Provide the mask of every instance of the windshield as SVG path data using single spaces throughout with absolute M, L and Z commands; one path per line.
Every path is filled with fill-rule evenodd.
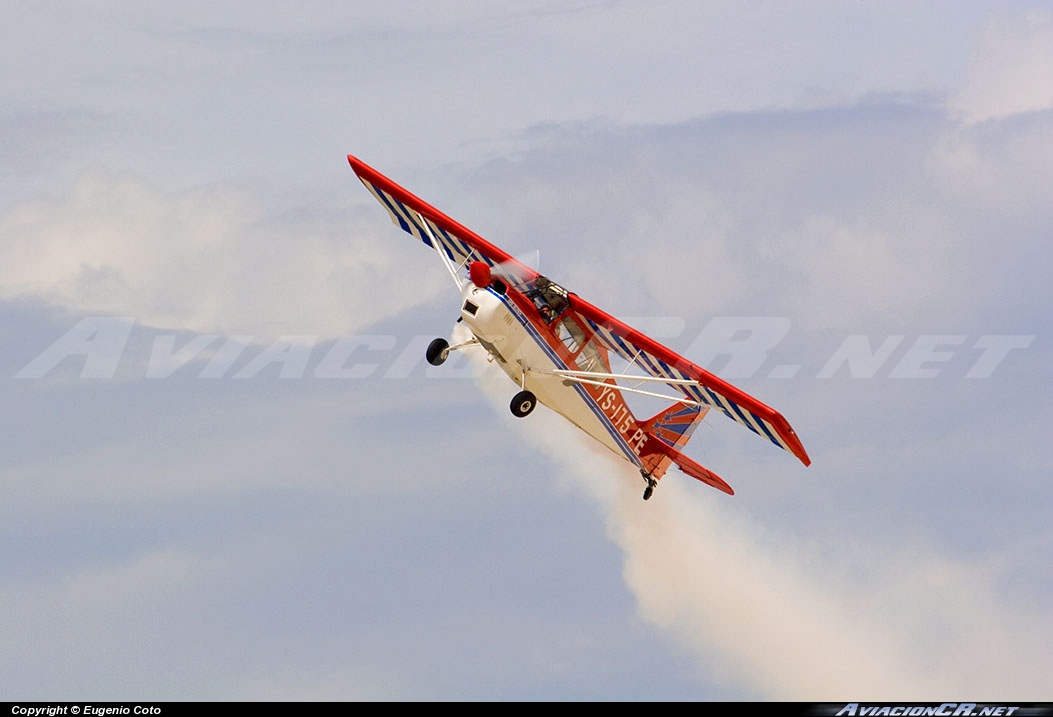
M 608 368 L 594 342 L 588 337 L 575 319 L 567 315 L 561 320 L 556 328 L 557 336 L 574 358 L 579 370 L 586 371 L 608 372 Z

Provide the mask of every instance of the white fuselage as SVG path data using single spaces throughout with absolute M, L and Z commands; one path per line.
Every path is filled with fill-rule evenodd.
M 474 336 L 515 384 L 534 393 L 540 403 L 561 415 L 617 454 L 639 465 L 639 459 L 622 433 L 629 430 L 629 423 L 619 426 L 618 421 L 631 421 L 631 414 L 623 420 L 614 405 L 615 399 L 622 403 L 615 390 L 599 388 L 591 392 L 580 384 L 546 372 L 565 370 L 569 368 L 549 343 L 550 332 L 543 324 L 537 325 L 506 295 L 499 294 L 491 288 L 482 289 L 469 282 L 463 287 L 461 317 Z

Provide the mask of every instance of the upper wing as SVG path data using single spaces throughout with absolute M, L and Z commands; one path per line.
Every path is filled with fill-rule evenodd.
M 680 356 L 670 349 L 625 324 L 572 293 L 569 298 L 571 307 L 585 322 L 597 341 L 612 352 L 656 378 L 670 380 L 669 386 L 690 400 L 719 410 L 732 419 L 795 455 L 807 466 L 811 462 L 798 436 L 785 418 L 778 412 L 734 386 Z
M 348 154 L 347 159 L 360 180 L 388 212 L 393 222 L 404 230 L 445 255 L 454 265 L 462 265 L 474 261 L 481 261 L 492 267 L 498 265 L 518 281 L 532 281 L 538 273 L 452 219 L 440 211 L 353 156 Z

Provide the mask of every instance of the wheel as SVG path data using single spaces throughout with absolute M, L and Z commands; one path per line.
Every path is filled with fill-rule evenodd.
M 530 391 L 525 390 L 516 394 L 511 401 L 510 408 L 513 415 L 517 417 L 524 417 L 530 414 L 535 408 L 537 401 L 536 396 Z
M 446 360 L 448 356 L 448 350 L 449 344 L 445 339 L 439 338 L 435 338 L 429 345 L 426 352 L 427 361 L 431 364 L 437 366 L 442 365 Z
M 641 470 L 641 474 L 646 482 L 646 486 L 643 495 L 643 500 L 646 501 L 652 497 L 654 490 L 657 485 L 657 482 L 648 471 Z

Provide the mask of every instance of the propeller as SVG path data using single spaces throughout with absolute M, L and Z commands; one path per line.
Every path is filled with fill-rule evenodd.
M 495 264 L 491 269 L 492 277 L 502 280 L 509 284 L 519 285 L 533 280 L 537 273 L 537 267 L 539 263 L 539 251 L 535 250 L 532 256 L 526 256 L 514 257 L 509 260 Z
M 499 262 L 491 266 L 481 261 L 474 261 L 469 264 L 468 271 L 470 281 L 479 288 L 489 287 L 493 282 L 498 281 L 506 285 L 520 286 L 534 280 L 537 275 L 536 267 L 540 252 L 535 252 L 533 259 L 522 259 L 514 257 L 503 262 Z

